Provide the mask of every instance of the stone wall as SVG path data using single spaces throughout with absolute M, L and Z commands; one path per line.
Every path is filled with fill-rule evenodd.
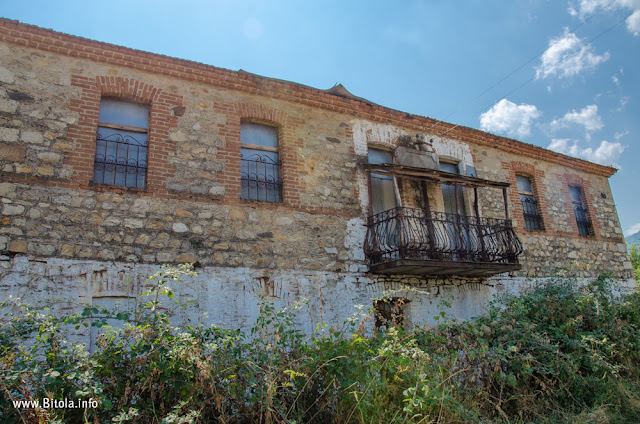
M 591 174 L 569 170 L 556 164 L 535 160 L 528 160 L 493 149 L 474 147 L 478 175 L 487 179 L 510 182 L 512 186 L 509 191 L 509 208 L 513 223 L 524 246 L 524 252 L 520 259 L 524 269 L 516 275 L 535 276 L 540 277 L 570 266 L 580 275 L 586 277 L 606 273 L 622 278 L 632 278 L 631 267 L 608 179 Z M 540 230 L 526 230 L 522 208 L 517 190 L 516 175 L 528 176 L 534 186 L 534 196 L 538 202 L 544 228 Z M 568 192 L 569 184 L 579 186 L 583 190 L 585 205 L 592 223 L 594 235 L 587 237 L 579 235 L 575 217 Z M 487 216 L 504 218 L 504 211 L 499 212 L 499 205 L 503 205 L 502 193 L 495 190 L 483 189 L 481 199 L 482 209 Z
M 363 263 L 363 256 L 356 260 L 356 247 L 346 248 L 345 244 L 349 235 L 347 218 L 280 209 L 221 205 L 217 203 L 158 198 L 106 191 L 52 188 L 29 184 L 1 183 L 3 225 L 0 231 L 0 248 L 14 254 L 24 254 L 37 257 L 57 257 L 141 263 L 198 263 L 204 265 L 343 271 L 355 262 Z

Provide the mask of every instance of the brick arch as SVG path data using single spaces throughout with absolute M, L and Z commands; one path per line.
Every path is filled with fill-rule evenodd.
M 564 180 L 567 184 L 568 185 L 575 185 L 583 187 L 581 188 L 586 188 L 586 186 L 590 186 L 590 182 L 585 180 L 581 177 L 577 175 L 573 174 L 564 174 Z
M 96 76 L 96 87 L 100 91 L 102 96 L 119 97 L 141 103 L 147 103 L 151 104 L 160 99 L 163 92 L 162 90 L 154 87 L 150 84 L 144 83 L 134 79 L 118 77 Z
M 270 106 L 266 106 L 261 104 L 241 102 L 235 105 L 236 112 L 240 117 L 241 120 L 252 120 L 258 122 L 272 125 L 281 128 L 286 126 L 288 116 L 285 112 Z
M 529 163 L 520 161 L 502 162 L 502 168 L 508 171 L 507 182 L 512 183 L 509 192 L 509 198 L 513 212 L 513 218 L 518 228 L 525 229 L 524 217 L 517 184 L 517 175 L 529 177 L 532 185 L 534 198 L 538 204 L 539 209 L 542 219 L 543 231 L 548 230 L 551 223 L 547 199 L 545 195 L 545 187 L 544 183 L 545 173 Z
M 301 193 L 304 185 L 300 177 L 301 173 L 304 169 L 304 162 L 298 151 L 303 145 L 302 139 L 295 136 L 295 129 L 303 124 L 301 120 L 293 118 L 285 112 L 277 108 L 260 104 L 247 102 L 239 102 L 232 104 L 226 104 L 215 102 L 213 111 L 226 114 L 230 118 L 225 125 L 221 126 L 220 134 L 226 137 L 226 144 L 220 148 L 220 156 L 225 162 L 225 171 L 221 179 L 224 183 L 226 196 L 231 200 L 240 200 L 241 192 L 240 158 L 241 152 L 241 121 L 250 121 L 274 126 L 278 128 L 279 157 L 282 162 L 283 196 L 283 203 L 292 206 L 299 206 Z
M 135 79 L 109 76 L 96 76 L 92 78 L 72 74 L 71 85 L 80 88 L 79 97 L 70 101 L 70 109 L 80 115 L 76 125 L 70 126 L 67 134 L 74 143 L 74 150 L 68 154 L 65 163 L 73 168 L 72 177 L 74 182 L 82 187 L 92 186 L 93 168 L 100 103 L 102 96 L 114 97 L 150 105 L 149 131 L 148 136 L 149 144 L 147 162 L 146 191 L 166 191 L 166 180 L 175 173 L 175 167 L 167 163 L 168 156 L 176 150 L 176 145 L 168 140 L 169 129 L 177 126 L 177 117 L 172 115 L 172 109 L 177 106 L 182 106 L 182 96 L 169 93 L 151 85 Z M 127 188 L 104 186 L 100 188 L 119 190 L 133 190 Z
M 534 166 L 528 163 L 523 162 L 519 161 L 511 161 L 511 168 L 516 174 L 523 175 L 531 177 L 535 177 L 536 170 Z

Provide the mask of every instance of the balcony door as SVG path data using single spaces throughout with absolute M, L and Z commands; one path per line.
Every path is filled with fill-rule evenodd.
M 466 211 L 461 190 L 459 188 L 457 199 L 458 206 L 456 209 L 456 186 L 443 184 L 442 187 L 442 192 L 444 204 L 444 212 L 448 214 L 458 214 L 466 217 Z M 440 170 L 446 172 L 456 174 L 460 174 L 458 163 L 440 162 Z
M 371 193 L 371 204 L 374 215 L 391 209 L 395 209 L 397 205 L 392 177 L 388 175 L 379 174 L 372 171 L 370 175 Z M 392 152 L 376 149 L 368 149 L 368 161 L 372 164 L 389 164 L 393 162 Z
M 396 259 L 398 256 L 398 246 L 400 238 L 400 228 L 396 214 L 397 214 L 396 208 L 397 206 L 393 179 L 391 176 L 380 173 L 376 173 L 374 168 L 370 174 L 370 199 L 371 209 L 373 216 L 369 217 L 370 233 L 372 244 L 378 252 L 382 252 L 386 259 Z M 377 149 L 368 149 L 368 161 L 372 164 L 389 164 L 393 163 L 393 157 L 391 152 Z
M 471 244 L 468 223 L 466 219 L 466 210 L 462 190 L 453 185 L 441 184 L 444 206 L 444 211 L 446 214 L 446 220 L 442 223 L 445 236 L 443 250 L 451 252 L 451 260 L 464 260 Z M 460 174 L 459 166 L 457 163 L 445 162 L 440 162 L 440 170 L 446 172 L 456 174 Z

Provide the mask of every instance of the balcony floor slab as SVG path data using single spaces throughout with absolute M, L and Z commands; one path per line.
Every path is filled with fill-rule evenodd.
M 374 265 L 369 268 L 372 273 L 389 275 L 394 274 L 443 276 L 453 275 L 466 276 L 489 276 L 501 273 L 516 271 L 521 268 L 521 264 L 493 263 L 481 263 L 457 261 L 436 261 L 403 259 L 398 259 Z

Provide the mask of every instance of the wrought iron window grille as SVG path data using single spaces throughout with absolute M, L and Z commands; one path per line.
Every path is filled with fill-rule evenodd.
M 593 228 L 587 208 L 583 206 L 584 204 L 584 194 L 582 188 L 579 186 L 569 185 L 569 192 L 575 217 L 579 235 L 582 236 L 593 236 L 594 234 Z
M 588 215 L 588 211 L 580 205 L 574 203 L 573 206 L 575 216 L 579 235 L 587 237 L 589 236 L 593 236 L 594 234 L 592 223 Z
M 125 100 L 105 97 L 100 100 L 94 164 L 93 183 L 136 188 L 144 188 L 146 184 L 148 143 L 149 106 Z
M 103 135 L 99 129 L 96 139 L 96 152 L 94 162 L 94 183 L 140 188 L 144 188 L 147 171 L 147 163 L 146 158 L 148 145 L 145 132 L 138 136 L 116 133 Z
M 532 195 L 521 194 L 520 199 L 524 217 L 525 227 L 528 230 L 544 230 L 542 218 L 541 214 L 539 213 L 538 204 L 535 200 Z
M 277 155 L 250 153 L 241 153 L 241 182 L 242 198 L 247 199 L 270 202 L 280 202 L 282 198 L 282 179 L 280 178 L 282 162 L 277 159 Z

